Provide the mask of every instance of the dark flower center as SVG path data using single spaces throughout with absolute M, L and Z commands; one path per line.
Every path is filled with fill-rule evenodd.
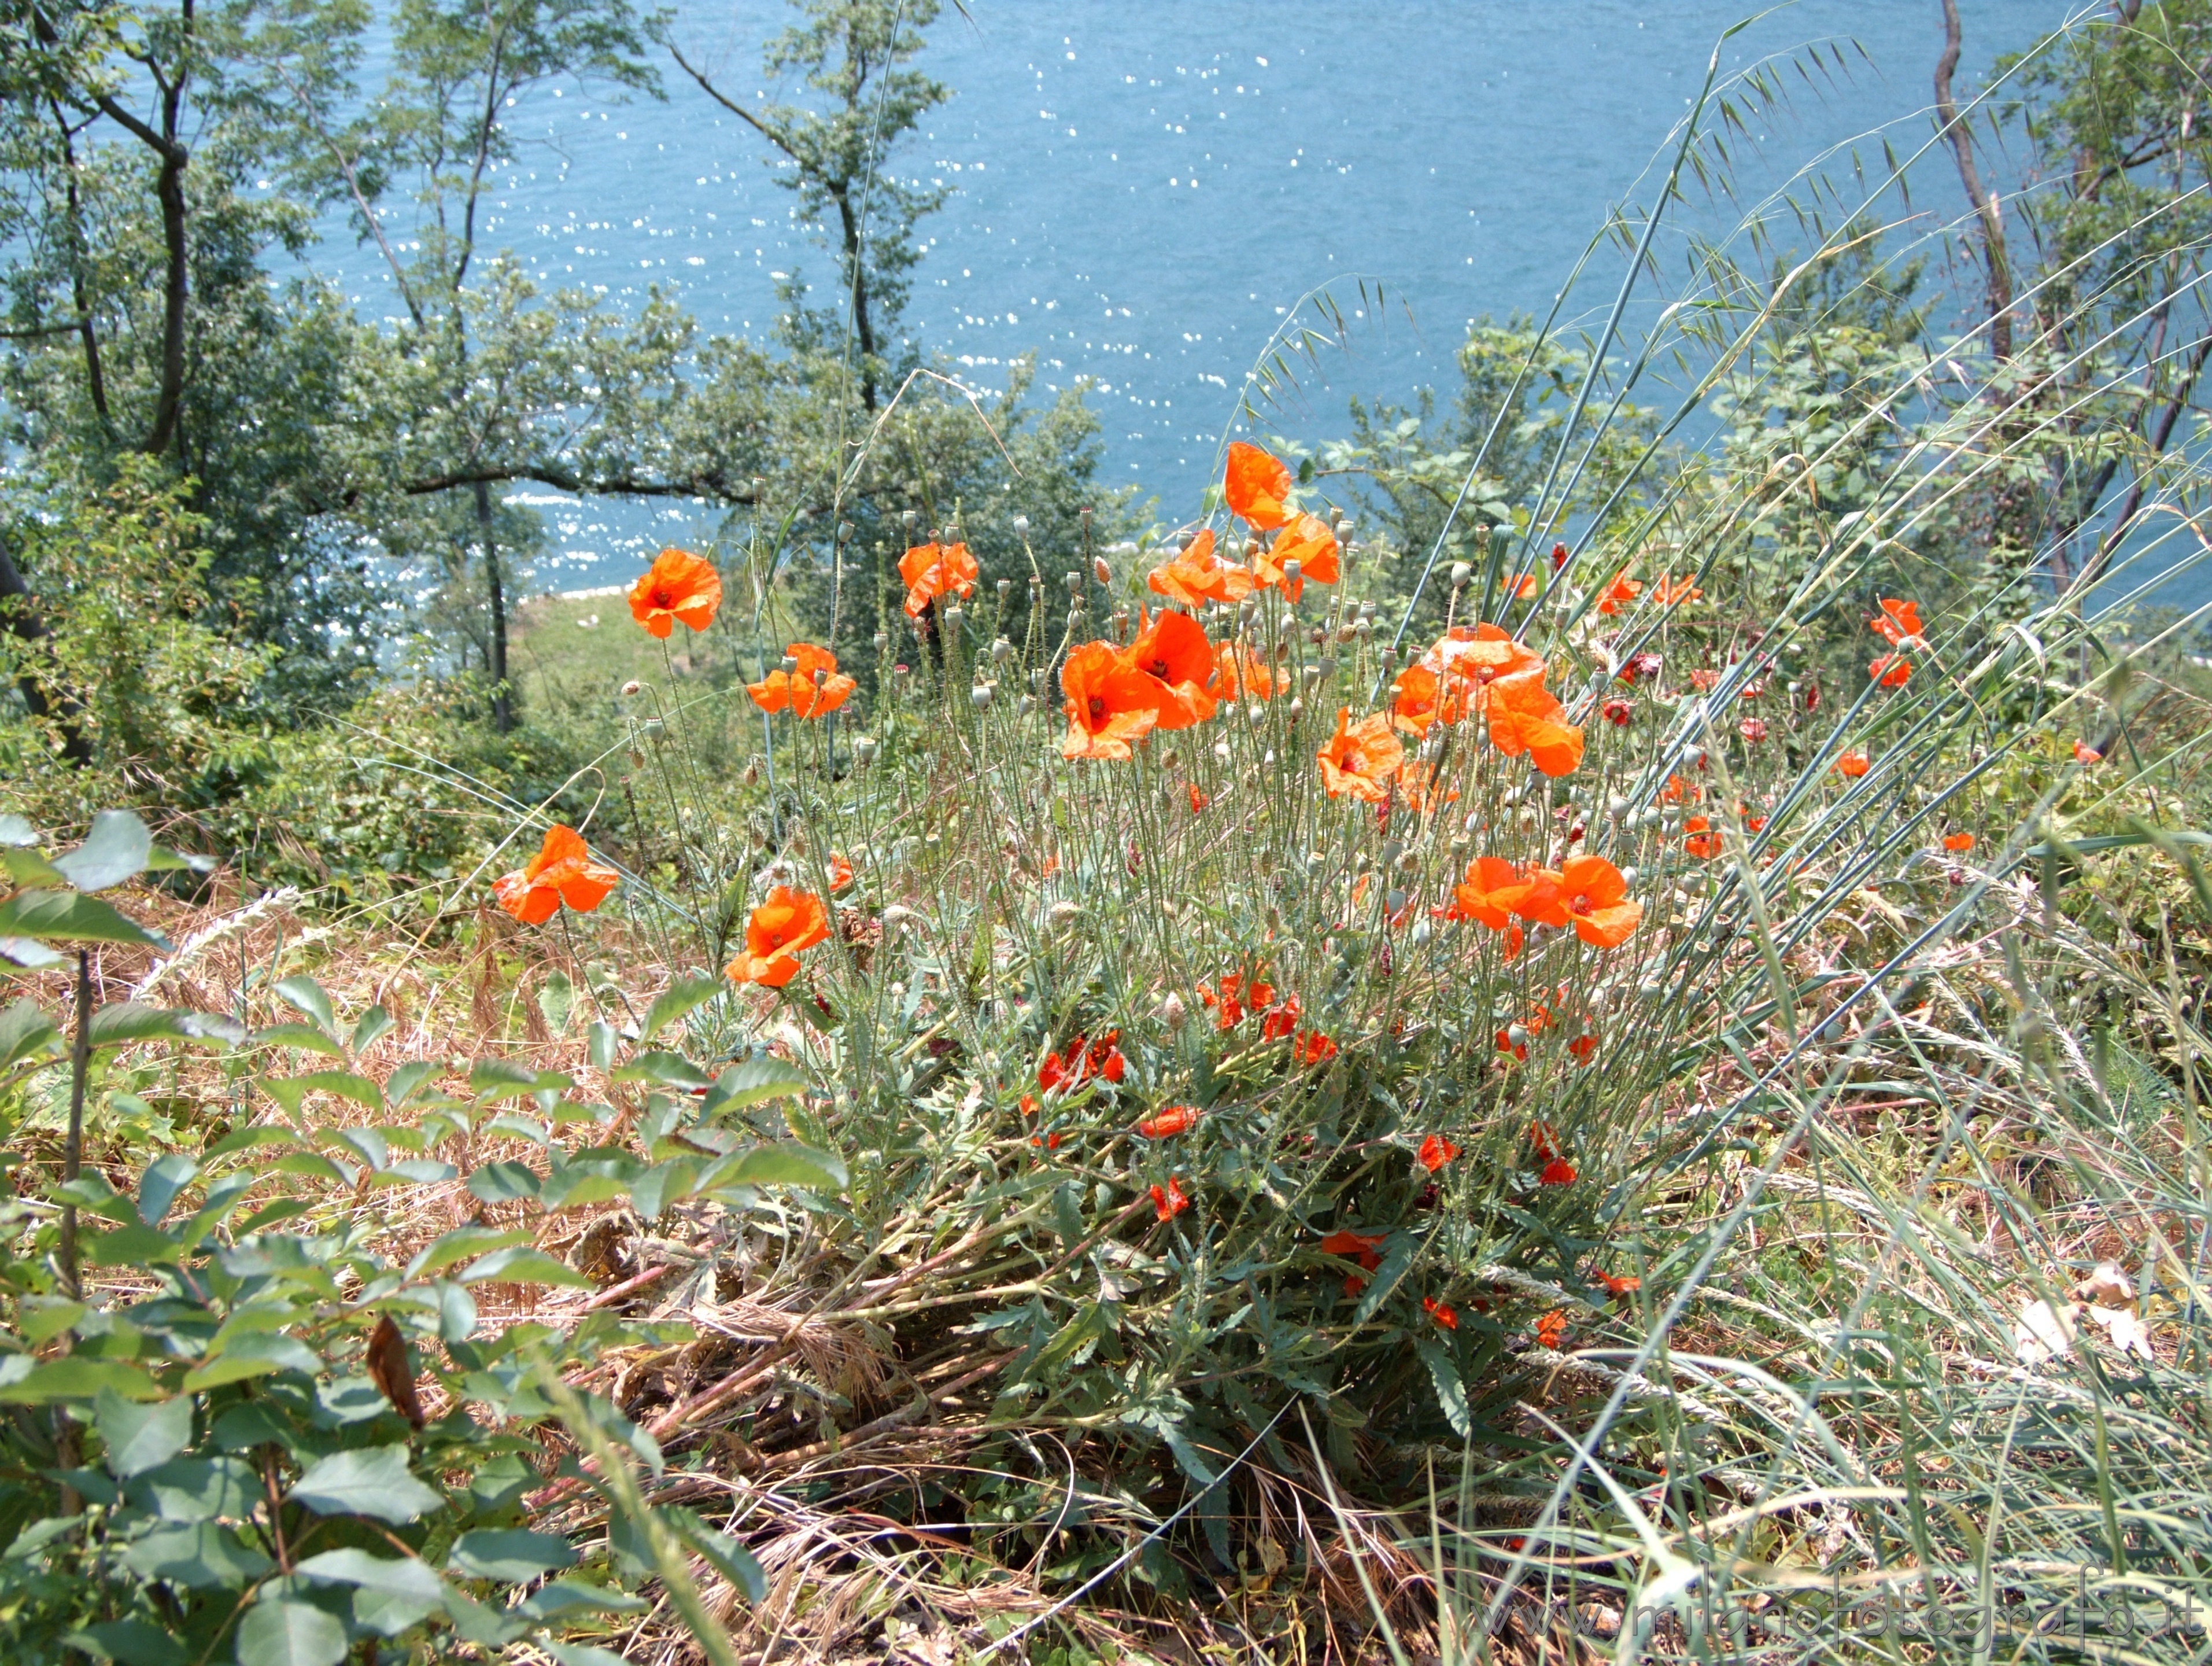
M 1156 658 L 1147 668 L 1151 674 L 1163 681 L 1169 680 L 1169 666 L 1164 658 Z
M 1106 707 L 1103 697 L 1094 695 L 1088 700 L 1088 709 L 1091 719 L 1095 723 L 1103 721 L 1106 714 Z

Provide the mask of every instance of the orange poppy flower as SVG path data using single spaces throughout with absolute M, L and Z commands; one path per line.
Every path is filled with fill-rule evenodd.
M 1300 1010 L 1300 1001 L 1293 993 L 1279 1003 L 1268 1007 L 1261 1014 L 1261 1033 L 1264 1040 L 1279 1040 L 1291 1035 L 1296 1029 Z
M 1271 544 L 1253 556 L 1252 576 L 1258 587 L 1281 586 L 1292 602 L 1301 598 L 1304 581 L 1334 584 L 1339 578 L 1339 543 L 1326 524 L 1312 514 L 1301 514 L 1283 528 Z M 1286 562 L 1296 560 L 1302 569 L 1298 581 L 1290 581 L 1284 571 Z
M 1433 797 L 1437 779 L 1437 767 L 1432 762 L 1410 758 L 1401 767 L 1398 779 L 1400 791 L 1407 802 L 1418 812 L 1427 809 Z M 1444 790 L 1441 802 L 1455 803 L 1462 796 L 1458 788 L 1450 787 Z
M 1682 845 L 1686 854 L 1702 860 L 1708 860 L 1718 854 L 1722 848 L 1720 835 L 1711 830 L 1710 820 L 1704 817 L 1690 817 L 1684 822 L 1685 838 Z
M 1662 606 L 1672 606 L 1700 598 L 1704 593 L 1692 582 L 1692 575 L 1685 575 L 1679 581 L 1662 574 L 1653 587 L 1654 599 Z
M 1641 903 L 1627 898 L 1626 879 L 1613 864 L 1601 857 L 1585 855 L 1571 859 L 1561 868 L 1558 883 L 1567 919 L 1583 942 L 1602 948 L 1616 947 L 1637 930 L 1642 917 Z
M 1905 685 L 1911 674 L 1912 667 L 1910 660 L 1901 654 L 1884 654 L 1869 662 L 1869 675 L 1886 688 L 1898 688 Z
M 908 616 L 918 617 L 933 599 L 954 592 L 963 597 L 971 593 L 981 573 L 978 563 L 963 542 L 942 545 L 933 543 L 908 548 L 899 562 L 899 573 L 909 589 L 903 608 Z
M 787 985 L 799 970 L 799 952 L 826 939 L 829 934 L 828 915 L 821 898 L 778 884 L 750 915 L 746 930 L 746 952 L 725 968 L 726 976 L 740 983 L 753 982 L 776 988 Z
M 1578 1064 L 1588 1064 L 1594 1056 L 1600 1043 L 1597 1037 L 1586 1033 L 1577 1037 L 1568 1043 L 1568 1050 Z
M 2077 739 L 2073 745 L 2073 757 L 2077 764 L 2087 767 L 2103 762 L 2103 752 Z
M 1644 587 L 1641 582 L 1627 578 L 1625 569 L 1601 594 L 1597 601 L 1597 610 L 1601 614 L 1610 616 L 1617 614 L 1625 605 L 1632 604 L 1640 594 Z
M 796 668 L 788 673 L 779 668 L 769 671 L 760 682 L 746 685 L 748 694 L 759 708 L 770 713 L 788 709 L 801 719 L 823 715 L 842 705 L 858 686 L 854 678 L 837 672 L 836 655 L 829 651 L 801 641 L 788 644 L 785 654 L 796 662 Z M 817 686 L 815 672 L 822 672 L 823 680 Z
M 1201 813 L 1206 807 L 1210 801 L 1207 795 L 1194 783 L 1186 783 L 1191 812 L 1194 815 Z
M 634 619 L 655 638 L 668 639 L 678 619 L 695 631 L 705 630 L 711 623 L 721 598 L 721 581 L 712 565 L 695 554 L 674 547 L 662 549 L 647 573 L 639 578 L 629 594 L 629 603 Z
M 1461 885 L 1455 890 L 1455 904 L 1462 917 L 1472 918 L 1495 931 L 1505 931 L 1510 926 L 1512 912 L 1525 900 L 1535 881 L 1528 872 L 1501 858 L 1483 855 L 1471 863 Z
M 1948 852 L 1961 854 L 1970 852 L 1974 847 L 1976 836 L 1967 832 L 1957 832 L 1946 835 L 1942 842 L 1943 848 Z
M 1382 802 L 1389 794 L 1388 780 L 1404 763 L 1403 747 L 1390 730 L 1389 721 L 1380 713 L 1370 714 L 1355 726 L 1347 727 L 1348 708 L 1340 708 L 1336 733 L 1316 755 L 1326 791 L 1330 797 L 1349 794 L 1367 802 Z
M 1156 1116 L 1141 1121 L 1135 1125 L 1134 1133 L 1147 1139 L 1167 1138 L 1187 1131 L 1200 1120 L 1200 1111 L 1195 1107 L 1183 1105 L 1167 1108 Z
M 1204 1006 L 1219 1008 L 1218 1028 L 1224 1031 L 1233 1027 L 1244 1017 L 1248 1002 L 1252 1010 L 1264 1012 L 1273 1005 L 1274 993 L 1270 984 L 1235 974 L 1225 974 L 1219 979 L 1219 994 L 1201 987 L 1198 996 Z
M 1856 778 L 1863 776 L 1869 772 L 1870 763 L 1869 754 L 1863 751 L 1847 751 L 1838 757 L 1835 768 L 1846 777 Z
M 1417 1153 L 1417 1159 L 1420 1164 L 1432 1173 L 1438 1171 L 1460 1153 L 1460 1148 L 1454 1143 L 1438 1135 L 1431 1134 L 1424 1139 Z
M 854 879 L 854 871 L 844 854 L 833 852 L 829 858 L 829 872 L 831 891 L 842 891 L 852 885 Z
M 1268 700 L 1276 690 L 1276 678 L 1269 667 L 1241 645 L 1224 641 L 1216 646 L 1214 674 L 1207 685 L 1207 692 L 1220 699 Z
M 1060 748 L 1063 757 L 1127 760 L 1133 744 L 1142 740 L 1158 723 L 1162 697 L 1159 683 L 1132 666 L 1113 643 L 1101 641 L 1081 645 L 1070 653 L 1060 673 L 1069 726 Z
M 1200 530 L 1188 548 L 1148 574 L 1148 587 L 1155 593 L 1193 608 L 1204 601 L 1232 603 L 1252 593 L 1255 584 L 1252 573 L 1243 567 L 1222 562 L 1214 556 L 1215 535 L 1211 528 Z
M 1702 788 L 1700 785 L 1677 773 L 1670 773 L 1668 782 L 1660 795 L 1662 801 L 1666 803 L 1696 802 L 1702 797 Z
M 1339 1049 L 1333 1038 L 1316 1030 L 1293 1040 L 1292 1055 L 1295 1061 L 1308 1067 L 1324 1062 L 1336 1055 Z
M 1287 504 L 1292 479 L 1287 465 L 1259 447 L 1237 441 L 1228 447 L 1224 487 L 1224 501 L 1234 514 L 1258 530 L 1271 531 L 1284 527 L 1291 518 Z
M 1456 1329 L 1456 1314 L 1451 1305 L 1425 1296 L 1422 1299 L 1423 1308 L 1440 1327 L 1449 1329 Z
M 1535 1336 L 1539 1345 L 1550 1349 L 1557 1349 L 1564 1339 L 1568 1326 L 1564 1310 L 1553 1310 L 1540 1316 L 1535 1327 Z
M 1171 1176 L 1164 1188 L 1157 1184 L 1150 1187 L 1150 1195 L 1154 1204 L 1158 1222 L 1165 1223 L 1190 1206 L 1190 1199 L 1182 1190 L 1176 1179 Z
M 1641 1289 L 1640 1277 L 1636 1275 L 1614 1275 L 1598 1273 L 1595 1280 L 1607 1289 L 1609 1294 L 1616 1298 Z
M 1411 734 L 1425 735 L 1434 722 L 1457 723 L 1466 714 L 1468 682 L 1462 678 L 1443 674 L 1423 662 L 1408 667 L 1395 684 L 1391 721 L 1395 727 Z
M 543 836 L 540 850 L 526 866 L 499 878 L 493 887 L 496 902 L 517 920 L 530 925 L 544 924 L 562 904 L 581 913 L 593 911 L 619 884 L 620 875 L 613 869 L 591 861 L 586 842 L 573 828 L 555 824 Z
M 1563 721 L 1565 707 L 1536 681 L 1517 678 L 1493 685 L 1485 691 L 1491 741 L 1507 757 L 1527 754 L 1539 771 L 1555 779 L 1572 773 L 1581 763 L 1585 745 L 1583 729 Z
M 1498 626 L 1486 622 L 1472 626 L 1455 626 L 1426 651 L 1417 664 L 1439 673 L 1455 675 L 1469 684 L 1482 688 L 1514 679 L 1541 680 L 1546 667 L 1542 658 Z
M 1923 629 L 1917 615 L 1916 601 L 1885 598 L 1879 600 L 1882 614 L 1869 621 L 1871 628 L 1893 647 L 1924 646 Z
M 1217 700 L 1206 690 L 1214 668 L 1213 649 L 1194 617 L 1178 611 L 1166 611 L 1142 623 L 1139 633 L 1127 652 L 1127 662 L 1158 684 L 1155 704 L 1158 728 L 1178 730 L 1213 716 Z
M 1509 576 L 1502 581 L 1502 595 L 1504 599 L 1526 599 L 1534 597 L 1538 593 L 1540 582 L 1537 574 L 1523 572 Z
M 1387 1235 L 1382 1233 L 1365 1235 L 1347 1229 L 1335 1231 L 1323 1237 L 1319 1246 L 1322 1253 L 1358 1259 L 1372 1271 L 1375 1263 L 1369 1261 Z

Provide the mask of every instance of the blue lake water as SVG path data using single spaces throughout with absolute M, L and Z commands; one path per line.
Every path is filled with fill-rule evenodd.
M 1303 400 L 1264 425 L 1310 440 L 1343 432 L 1348 394 L 1404 401 L 1423 383 L 1449 390 L 1455 346 L 1475 315 L 1547 308 L 1614 201 L 1653 195 L 1645 171 L 1696 94 L 1722 33 L 1754 9 L 1750 0 L 1374 0 L 1353 7 L 1309 0 L 969 0 L 968 19 L 948 6 L 921 65 L 956 91 L 895 156 L 901 171 L 956 188 L 945 210 L 926 222 L 908 329 L 980 388 L 1002 387 L 1008 360 L 1034 351 L 1043 391 L 1092 377 L 1110 483 L 1135 483 L 1173 519 L 1191 510 L 1249 368 L 1303 295 L 1328 285 L 1351 330 L 1308 374 Z M 668 65 L 668 100 L 612 102 L 588 86 L 534 94 L 510 114 L 520 152 L 492 201 L 484 241 L 513 251 L 547 287 L 586 285 L 620 302 L 663 284 L 714 331 L 767 336 L 782 273 L 830 278 L 830 258 L 795 227 L 757 137 Z M 1888 124 L 1901 150 L 1923 143 L 1942 31 L 1937 0 L 1800 0 L 1719 46 L 1724 77 L 1774 58 L 1789 100 L 1732 144 L 1741 196 L 1750 201 L 1812 160 Z M 627 581 L 665 539 L 704 535 L 714 520 L 705 508 L 571 501 L 532 489 L 554 535 L 538 582 L 558 589 Z M 680 39 L 740 97 L 764 91 L 759 46 L 793 15 L 774 0 L 681 8 Z M 1966 44 L 1960 90 L 2081 8 L 2051 0 L 1960 0 Z M 398 310 L 374 252 L 334 242 L 321 249 L 370 316 Z M 1960 209 L 1955 176 L 1931 163 L 1916 173 L 1913 203 L 1930 231 Z M 1581 317 L 1608 298 L 1622 262 L 1611 256 L 1571 307 Z M 1681 210 L 1686 224 L 1724 231 L 1738 210 L 1699 196 Z M 1814 42 L 1827 68 L 1800 75 Z M 1881 143 L 1865 140 L 1858 151 L 1879 169 Z M 1826 165 L 1848 178 L 1848 149 Z

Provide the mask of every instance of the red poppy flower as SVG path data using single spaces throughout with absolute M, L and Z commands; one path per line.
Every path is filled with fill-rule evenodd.
M 1156 1184 L 1149 1189 L 1158 1221 L 1164 1223 L 1189 1207 L 1191 1200 L 1182 1191 L 1176 1179 L 1171 1176 L 1164 1188 Z
M 1287 524 L 1272 542 L 1252 557 L 1253 581 L 1261 587 L 1283 587 L 1285 594 L 1294 602 L 1301 599 L 1304 581 L 1334 584 L 1339 578 L 1339 544 L 1328 526 L 1316 516 L 1303 513 Z M 1290 580 L 1285 569 L 1294 560 L 1302 569 L 1297 581 Z
M 1526 755 L 1540 772 L 1555 779 L 1572 773 L 1581 763 L 1585 745 L 1583 729 L 1563 721 L 1564 707 L 1538 683 L 1516 681 L 1493 685 L 1486 692 L 1486 704 L 1491 741 L 1506 757 Z
M 1701 667 L 1693 669 L 1688 674 L 1692 686 L 1700 692 L 1709 692 L 1717 684 L 1719 672 L 1712 669 Z
M 1217 700 L 1206 689 L 1214 671 L 1213 648 L 1196 619 L 1179 611 L 1164 611 L 1152 619 L 1140 619 L 1139 633 L 1125 654 L 1128 664 L 1155 683 L 1156 727 L 1163 730 L 1179 730 L 1213 716 Z
M 1551 557 L 1553 568 L 1555 572 L 1563 569 L 1569 558 L 1569 550 L 1563 541 L 1554 544 Z
M 901 559 L 898 570 L 908 590 L 903 610 L 910 617 L 918 617 L 934 599 L 955 592 L 963 597 L 971 593 L 981 573 L 978 563 L 963 542 L 942 545 L 933 543 L 908 548 Z
M 832 852 L 829 859 L 829 872 L 831 891 L 842 891 L 852 885 L 854 879 L 854 872 L 847 858 L 841 853 Z
M 1566 919 L 1583 942 L 1605 949 L 1618 946 L 1637 930 L 1642 917 L 1641 903 L 1627 898 L 1626 879 L 1612 863 L 1597 856 L 1585 855 L 1571 858 L 1559 871 L 1558 888 Z
M 1228 447 L 1224 484 L 1224 498 L 1232 513 L 1259 531 L 1273 531 L 1285 526 L 1291 517 L 1286 503 L 1291 489 L 1291 475 L 1286 465 L 1261 448 L 1242 441 L 1235 441 Z
M 1711 830 L 1711 824 L 1705 817 L 1690 817 L 1684 823 L 1685 837 L 1683 846 L 1686 854 L 1706 860 L 1718 854 L 1722 848 L 1721 836 Z
M 1057 1151 L 1062 1141 L 1062 1134 L 1058 1132 L 1052 1132 L 1045 1135 L 1030 1137 L 1030 1143 L 1031 1146 L 1042 1148 L 1050 1151 Z
M 1424 1139 L 1418 1151 L 1417 1158 L 1420 1164 L 1432 1173 L 1438 1171 L 1460 1153 L 1460 1148 L 1454 1143 L 1437 1134 L 1431 1134 Z
M 1147 581 L 1150 590 L 1193 608 L 1206 601 L 1232 603 L 1252 593 L 1255 584 L 1252 575 L 1245 567 L 1224 562 L 1215 556 L 1215 535 L 1211 528 L 1200 530 L 1189 545 L 1165 563 L 1151 570 Z
M 2087 767 L 2100 763 L 2104 757 L 2102 752 L 2077 739 L 2073 745 L 2073 757 L 2077 764 Z
M 1446 675 L 1422 663 L 1407 667 L 1393 686 L 1392 724 L 1407 733 L 1424 736 L 1434 722 L 1456 723 L 1467 714 L 1468 682 L 1458 677 Z
M 1692 575 L 1686 575 L 1678 581 L 1662 575 L 1656 582 L 1653 590 L 1654 599 L 1662 606 L 1673 606 L 1700 598 L 1704 593 L 1692 582 Z
M 1422 1299 L 1422 1307 L 1438 1325 L 1444 1329 L 1456 1330 L 1456 1314 L 1451 1305 L 1425 1296 Z
M 1370 1271 L 1380 1262 L 1375 1250 L 1388 1235 L 1381 1233 L 1368 1235 L 1345 1229 L 1323 1236 L 1320 1246 L 1323 1254 L 1355 1258 Z
M 1135 1133 L 1147 1139 L 1160 1139 L 1174 1136 L 1188 1130 L 1200 1120 L 1200 1113 L 1196 1107 L 1183 1105 L 1167 1108 L 1156 1116 L 1141 1121 L 1135 1125 Z
M 1079 646 L 1070 653 L 1060 673 L 1068 727 L 1060 748 L 1063 757 L 1127 760 L 1133 745 L 1147 736 L 1158 721 L 1163 698 L 1158 681 L 1133 666 L 1112 642 L 1095 641 Z
M 1539 1174 L 1539 1184 L 1545 1186 L 1564 1186 L 1572 1184 L 1577 1177 L 1577 1171 L 1572 1164 L 1561 1158 L 1555 1158 L 1544 1164 Z
M 586 842 L 573 827 L 555 824 L 543 836 L 540 850 L 526 866 L 501 877 L 494 885 L 495 898 L 506 911 L 522 922 L 532 925 L 544 924 L 563 904 L 579 912 L 592 912 L 621 882 L 616 870 L 591 861 Z
M 1320 1031 L 1309 1031 L 1293 1041 L 1292 1057 L 1300 1065 L 1310 1067 L 1335 1056 L 1339 1049 L 1332 1038 Z
M 1528 871 L 1500 858 L 1486 856 L 1476 859 L 1467 871 L 1464 880 L 1455 891 L 1455 907 L 1460 916 L 1474 919 L 1493 930 L 1503 931 L 1509 927 L 1513 909 L 1526 897 L 1534 881 Z
M 1528 1057 L 1528 1048 L 1525 1043 L 1516 1043 L 1509 1030 L 1500 1029 L 1494 1033 L 1494 1043 L 1496 1051 L 1510 1055 L 1518 1061 L 1525 1061 Z
M 1187 787 L 1191 814 L 1196 815 L 1203 812 L 1210 801 L 1207 795 L 1194 783 L 1188 783 Z
M 1602 715 L 1617 727 L 1626 727 L 1631 721 L 1633 710 L 1632 702 L 1625 699 L 1615 697 L 1607 699 L 1601 707 Z
M 1576 1037 L 1569 1043 L 1568 1049 L 1577 1063 L 1587 1064 L 1594 1056 L 1599 1044 L 1598 1037 L 1585 1033 Z
M 1639 680 L 1649 680 L 1656 678 L 1664 667 L 1662 657 L 1654 653 L 1644 652 L 1631 656 L 1622 666 L 1618 674 L 1619 680 L 1632 685 Z
M 1279 1040 L 1292 1035 L 1296 1029 L 1300 1009 L 1299 999 L 1293 994 L 1279 1003 L 1267 1009 L 1261 1015 L 1261 1034 L 1264 1040 Z
M 1641 1289 L 1640 1277 L 1636 1275 L 1614 1275 L 1598 1273 L 1595 1279 L 1606 1288 L 1609 1294 L 1616 1298 Z
M 1956 832 L 1945 836 L 1942 842 L 1943 848 L 1947 852 L 1958 853 L 1970 852 L 1974 847 L 1976 836 L 1969 832 Z
M 1900 654 L 1884 654 L 1869 662 L 1869 672 L 1883 688 L 1893 688 L 1904 686 L 1911 674 L 1912 667 L 1909 660 Z
M 1856 778 L 1867 775 L 1870 767 L 1869 755 L 1863 751 L 1847 751 L 1839 757 L 1834 767 L 1846 777 Z
M 721 582 L 713 566 L 695 554 L 672 547 L 661 550 L 648 571 L 637 581 L 628 596 L 633 618 L 655 638 L 668 639 L 678 619 L 696 632 L 708 627 L 721 599 Z
M 1502 581 L 1502 596 L 1508 600 L 1531 599 L 1538 593 L 1540 587 L 1540 580 L 1535 573 L 1523 572 L 1510 575 Z
M 1225 641 L 1217 647 L 1213 675 L 1207 686 L 1207 692 L 1221 699 L 1240 698 L 1264 701 L 1271 698 L 1276 689 L 1276 679 L 1271 670 L 1246 648 Z
M 838 673 L 836 656 L 829 651 L 801 641 L 789 644 L 785 654 L 797 663 L 790 673 L 779 668 L 769 671 L 760 682 L 746 685 L 749 696 L 762 710 L 773 713 L 787 708 L 801 719 L 822 716 L 841 706 L 858 686 L 854 678 Z M 818 686 L 815 679 L 817 671 L 823 678 Z
M 1210 1007 L 1218 1006 L 1218 1028 L 1226 1031 L 1243 1019 L 1248 1002 L 1254 1011 L 1264 1011 L 1273 1005 L 1274 992 L 1270 984 L 1255 980 L 1249 982 L 1240 974 L 1224 974 L 1219 980 L 1219 994 L 1201 986 L 1198 993 L 1202 1004 Z
M 780 885 L 772 888 L 764 902 L 750 914 L 746 931 L 746 951 L 724 969 L 726 976 L 738 983 L 754 982 L 777 988 L 787 985 L 799 970 L 799 952 L 824 940 L 829 935 L 828 914 L 820 897 Z
M 1881 599 L 1881 616 L 1869 620 L 1871 628 L 1893 647 L 1924 646 L 1923 626 L 1917 616 L 1917 602 L 1885 598 Z
M 1566 1317 L 1563 1310 L 1554 1310 L 1541 1316 L 1535 1325 L 1535 1339 L 1541 1347 L 1556 1350 L 1564 1340 L 1567 1326 Z
M 1597 602 L 1597 610 L 1601 614 L 1610 616 L 1617 614 L 1625 605 L 1632 604 L 1640 594 L 1644 587 L 1641 582 L 1626 578 L 1625 569 L 1601 595 Z
M 1404 762 L 1404 748 L 1390 731 L 1389 721 L 1378 712 L 1364 718 L 1358 725 L 1347 727 L 1348 708 L 1340 708 L 1335 734 L 1316 754 L 1326 793 L 1332 797 L 1348 794 L 1368 802 L 1382 802 L 1389 794 L 1388 781 Z

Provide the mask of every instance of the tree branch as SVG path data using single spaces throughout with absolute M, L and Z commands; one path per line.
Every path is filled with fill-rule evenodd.
M 726 96 L 715 87 L 705 73 L 690 64 L 671 40 L 668 44 L 670 52 L 681 68 L 715 101 L 748 124 L 794 161 L 799 161 L 798 154 L 784 136 L 765 124 L 750 112 Z
M 1953 94 L 1953 78 L 1961 52 L 1961 29 L 1955 0 L 1942 0 L 1947 43 L 1935 72 L 1935 94 L 1943 136 L 1952 146 L 1966 197 L 1980 220 L 1988 288 L 1988 307 L 1992 356 L 2002 361 L 2012 357 L 2011 284 L 2000 206 L 1981 181 L 1974 159 L 1971 131 L 1960 119 Z

